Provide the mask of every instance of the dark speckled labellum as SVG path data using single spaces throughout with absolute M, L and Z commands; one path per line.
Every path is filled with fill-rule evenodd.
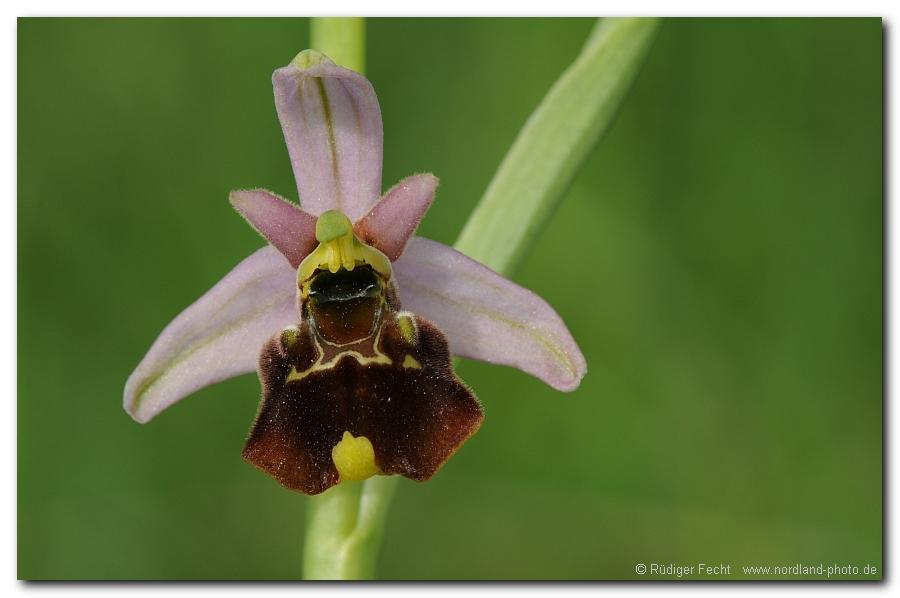
M 398 474 L 420 481 L 429 479 L 466 439 L 478 429 L 483 417 L 479 402 L 453 371 L 447 342 L 442 332 L 430 322 L 410 312 L 401 311 L 389 261 L 385 255 L 355 238 L 349 220 L 338 211 L 323 212 L 315 228 L 319 245 L 298 267 L 299 324 L 278 333 L 264 345 L 258 367 L 263 397 L 243 453 L 245 459 L 276 478 L 283 486 L 308 494 L 317 494 L 342 481 L 364 479 L 377 474 Z

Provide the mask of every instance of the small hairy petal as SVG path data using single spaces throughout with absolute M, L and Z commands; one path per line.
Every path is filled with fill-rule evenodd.
M 229 199 L 232 205 L 248 222 L 260 234 L 273 246 L 280 251 L 295 269 L 300 263 L 318 244 L 315 236 L 316 218 L 289 201 L 271 192 L 260 189 L 253 190 L 237 190 L 232 192 Z
M 448 246 L 420 237 L 412 237 L 404 254 L 393 264 L 404 308 L 434 321 L 446 334 L 452 354 L 492 363 L 512 366 L 537 377 L 558 390 L 569 391 L 577 388 L 586 371 L 585 359 L 561 318 L 543 299 Z
M 362 240 L 386 254 L 391 261 L 397 260 L 433 201 L 439 181 L 433 174 L 417 174 L 405 178 L 387 192 L 365 217 L 354 225 L 355 232 Z
M 340 210 L 354 222 L 366 214 L 381 194 L 382 149 L 383 134 L 380 109 L 372 84 L 361 74 L 338 66 L 322 56 L 321 61 L 304 68 L 296 61 L 273 72 L 273 83 L 276 107 L 293 167 L 302 208 L 316 216 L 327 210 Z
M 295 272 L 281 254 L 273 247 L 267 246 L 257 251 L 244 260 L 204 295 L 180 314 L 165 328 L 127 381 L 124 394 L 124 409 L 138 422 L 145 423 L 175 402 L 201 388 L 235 376 L 255 370 L 260 348 L 272 334 L 296 320 L 295 301 Z

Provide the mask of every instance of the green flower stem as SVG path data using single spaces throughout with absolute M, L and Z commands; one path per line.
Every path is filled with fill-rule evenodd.
M 542 225 L 551 215 L 587 154 L 607 129 L 641 65 L 654 37 L 658 24 L 657 19 L 635 18 L 608 18 L 600 20 L 594 28 L 580 54 L 555 83 L 523 127 L 454 246 L 462 252 L 501 273 L 512 272 Z
M 580 55 L 558 80 L 524 126 L 456 243 L 456 248 L 504 275 L 512 271 L 541 225 L 549 217 L 584 158 L 609 125 L 649 47 L 658 23 L 652 19 L 604 19 L 595 27 Z M 372 576 L 386 516 L 398 478 L 377 476 L 366 481 L 342 483 L 309 500 L 308 519 L 303 571 L 306 579 L 364 579 Z M 364 24 L 357 19 L 312 19 L 312 46 L 338 63 L 361 72 L 364 65 Z
M 321 17 L 311 19 L 311 48 L 323 53 L 330 58 L 337 64 L 361 73 L 365 73 L 365 18 L 347 17 Z
M 377 476 L 364 482 L 342 482 L 322 494 L 309 499 L 306 539 L 303 565 L 304 579 L 370 579 L 373 575 L 384 524 L 389 506 L 397 481 L 395 477 Z

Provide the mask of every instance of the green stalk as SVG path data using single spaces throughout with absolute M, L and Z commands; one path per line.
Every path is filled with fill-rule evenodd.
M 362 482 L 342 482 L 323 493 L 309 499 L 303 569 L 304 579 L 333 580 L 368 579 L 372 578 L 386 516 L 396 484 L 396 477 L 378 476 Z
M 454 247 L 505 275 L 511 272 L 559 201 L 582 161 L 607 128 L 639 68 L 653 38 L 658 23 L 652 19 L 602 19 L 594 29 L 577 59 L 562 75 L 526 123 Z M 344 482 L 309 500 L 303 572 L 306 579 L 364 579 L 372 577 L 385 520 L 396 485 L 396 477 L 376 476 L 364 482 Z M 312 46 L 339 63 L 362 73 L 364 65 L 364 25 L 361 19 L 328 19 L 312 19 Z
M 310 34 L 311 48 L 320 52 L 332 59 L 335 63 L 350 69 L 365 74 L 365 19 L 358 17 L 320 17 L 311 19 Z

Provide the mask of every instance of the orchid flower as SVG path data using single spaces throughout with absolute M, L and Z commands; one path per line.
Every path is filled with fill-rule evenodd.
M 480 425 L 484 416 L 475 396 L 453 371 L 451 355 L 515 367 L 562 391 L 575 390 L 586 371 L 585 359 L 559 315 L 540 297 L 444 244 L 412 235 L 434 199 L 439 180 L 431 174 L 410 175 L 381 196 L 382 122 L 374 87 L 363 75 L 339 66 L 318 52 L 307 49 L 273 75 L 275 101 L 299 192 L 300 206 L 263 189 L 233 191 L 231 205 L 270 243 L 247 258 L 165 328 L 125 384 L 124 409 L 141 424 L 200 388 L 257 369 L 263 389 L 260 407 L 242 455 L 288 488 L 315 495 L 341 481 L 363 479 L 376 474 L 399 474 L 417 480 L 428 480 Z

